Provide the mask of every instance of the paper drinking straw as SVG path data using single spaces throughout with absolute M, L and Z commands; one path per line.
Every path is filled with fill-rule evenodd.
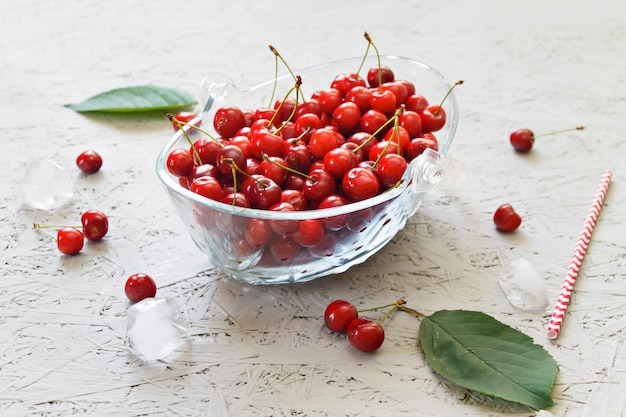
M 547 336 L 551 339 L 557 338 L 567 309 L 578 273 L 589 243 L 591 235 L 600 211 L 609 185 L 611 181 L 612 172 L 606 169 L 603 173 L 591 206 L 589 210 L 582 229 L 577 240 L 574 252 L 571 259 L 557 302 L 547 329 Z

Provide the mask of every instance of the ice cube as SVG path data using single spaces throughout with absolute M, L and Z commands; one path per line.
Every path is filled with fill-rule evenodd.
M 177 348 L 184 344 L 187 338 L 187 329 L 183 324 L 178 310 L 172 300 L 164 298 L 147 298 L 129 307 L 127 313 L 127 330 L 126 337 L 127 345 L 133 354 L 144 361 L 152 361 L 164 359 Z
M 508 268 L 499 276 L 499 283 L 509 302 L 515 307 L 521 310 L 528 311 L 538 311 L 546 309 L 549 302 L 547 294 L 542 280 L 534 268 L 526 259 L 522 258 L 511 262 Z
M 27 166 L 25 174 L 20 184 L 20 190 L 22 197 L 23 203 L 33 208 L 43 210 L 49 210 L 61 207 L 73 199 L 74 187 L 72 179 L 66 171 L 58 164 L 51 160 L 37 160 L 32 162 Z

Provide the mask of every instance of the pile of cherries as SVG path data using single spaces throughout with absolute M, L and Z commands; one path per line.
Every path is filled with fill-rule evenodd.
M 294 75 L 295 85 L 282 99 L 271 100 L 272 106 L 246 110 L 229 104 L 216 110 L 212 121 L 217 138 L 200 128 L 200 124 L 188 124 L 194 117 L 188 112 L 168 116 L 176 130 L 182 128 L 190 146 L 172 148 L 166 159 L 167 170 L 187 189 L 209 199 L 239 207 L 286 212 L 337 207 L 372 198 L 400 184 L 409 163 L 428 148 L 438 150 L 438 141 L 435 135 L 446 124 L 446 113 L 441 104 L 430 104 L 425 97 L 417 93 L 413 83 L 397 78 L 390 67 L 381 66 L 368 69 L 365 78 L 357 73 L 343 73 L 334 77 L 327 88 L 317 91 L 305 100 L 300 89 L 301 78 Z M 259 248 L 270 242 L 272 256 L 281 262 L 293 259 L 303 247 L 313 252 L 316 246 L 323 246 L 326 232 L 340 230 L 347 225 L 347 216 L 333 216 L 328 218 L 286 222 L 251 219 L 245 229 L 246 247 Z M 188 132 L 200 132 L 200 138 L 192 140 Z
M 171 151 L 166 160 L 168 172 L 179 178 L 182 186 L 205 197 L 228 204 L 257 209 L 285 211 L 328 208 L 374 197 L 399 183 L 410 161 L 429 148 L 438 150 L 438 141 L 434 134 L 446 124 L 446 112 L 440 105 L 431 105 L 425 97 L 416 93 L 414 83 L 398 79 L 388 66 L 370 68 L 365 78 L 356 73 L 337 74 L 327 89 L 315 92 L 308 100 L 300 101 L 299 77 L 296 77 L 295 96 L 275 101 L 271 108 L 243 109 L 231 105 L 220 108 L 215 112 L 213 126 L 218 137 L 209 136 L 196 140 L 187 148 L 178 148 Z M 191 117 L 186 113 L 170 117 L 176 130 Z

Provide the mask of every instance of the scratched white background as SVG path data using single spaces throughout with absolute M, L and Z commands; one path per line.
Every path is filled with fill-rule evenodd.
M 330 299 L 347 298 L 362 306 L 381 305 L 401 297 L 421 312 L 460 308 L 483 311 L 528 334 L 551 353 L 560 365 L 549 412 L 558 417 L 623 416 L 626 405 L 626 301 L 625 266 L 626 239 L 624 175 L 626 92 L 625 26 L 626 4 L 620 0 L 503 2 L 494 0 L 424 2 L 352 0 L 233 2 L 143 0 L 75 1 L 0 1 L 0 360 L 0 416 L 134 416 L 531 416 L 537 413 L 484 398 L 451 385 L 431 372 L 416 341 L 419 320 L 401 313 L 386 322 L 387 341 L 375 355 L 361 354 L 323 327 L 322 313 Z M 468 159 L 467 179 L 459 189 L 432 192 L 404 230 L 377 256 L 343 274 L 300 285 L 252 287 L 227 279 L 211 268 L 186 235 L 154 173 L 155 156 L 173 132 L 161 114 L 136 117 L 82 116 L 60 106 L 109 89 L 136 84 L 159 84 L 196 92 L 202 76 L 214 69 L 255 83 L 273 75 L 273 59 L 266 46 L 273 43 L 295 68 L 364 53 L 363 30 L 372 34 L 381 52 L 417 58 L 437 68 L 451 80 L 467 80 L 457 93 L 462 116 L 454 148 Z M 553 305 L 602 170 L 613 169 L 614 178 L 587 254 L 560 338 L 553 343 L 544 336 L 549 314 L 517 312 L 505 299 L 496 279 L 511 257 L 525 256 L 541 274 Z M 155 276 L 161 295 L 178 303 L 192 340 L 166 363 L 143 365 L 124 346 L 127 307 L 122 287 L 128 274 L 143 271 Z M 77 186 L 74 202 L 58 211 L 40 212 L 22 207 L 18 185 L 28 161 L 50 157 L 69 170 Z M 103 243 L 90 244 L 76 257 L 60 256 L 52 239 L 31 227 L 32 222 L 75 224 L 84 210 L 100 209 L 110 216 L 110 233 Z M 509 132 L 526 126 L 538 133 L 584 125 L 584 131 L 539 139 L 531 155 L 516 155 L 508 143 Z M 525 221 L 515 234 L 498 234 L 492 223 L 492 212 L 502 203 L 512 202 Z M 105 158 L 100 174 L 83 177 L 73 165 L 77 154 L 92 147 Z

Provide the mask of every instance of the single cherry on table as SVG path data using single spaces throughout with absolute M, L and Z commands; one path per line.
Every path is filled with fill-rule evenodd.
M 144 273 L 134 273 L 127 278 L 124 289 L 126 295 L 131 302 L 138 302 L 147 298 L 152 298 L 156 296 L 157 288 L 155 281 L 148 275 Z
M 506 232 L 512 232 L 516 230 L 522 223 L 522 219 L 520 215 L 516 212 L 512 205 L 507 203 L 502 205 L 495 211 L 493 219 L 497 229 Z
M 87 174 L 93 174 L 99 171 L 103 164 L 103 160 L 101 156 L 95 151 L 91 150 L 87 150 L 79 154 L 76 160 L 76 164 L 80 170 Z
M 575 130 L 583 130 L 585 126 L 578 126 L 572 129 L 568 129 L 546 133 L 539 135 L 535 135 L 533 131 L 529 129 L 525 128 L 519 129 L 511 133 L 509 139 L 511 144 L 516 151 L 520 153 L 526 153 L 530 151 L 533 147 L 536 139 L 541 136 L 545 136 L 567 132 Z

